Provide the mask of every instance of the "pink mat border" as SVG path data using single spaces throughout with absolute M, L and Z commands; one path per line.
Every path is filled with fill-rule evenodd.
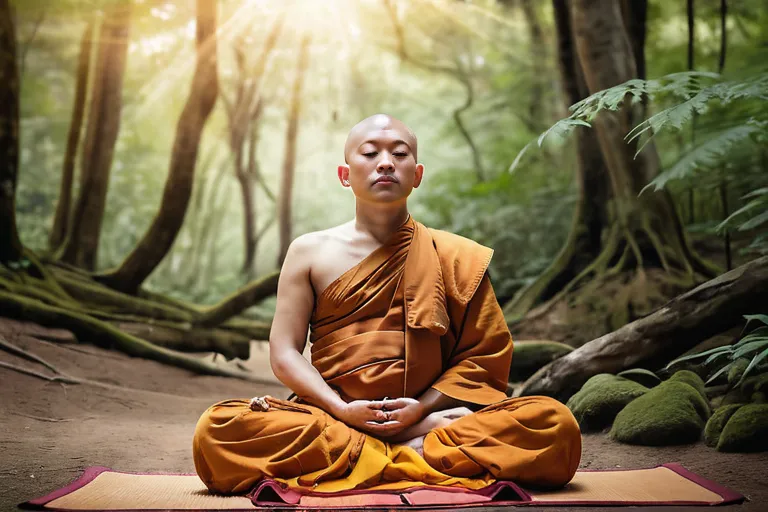
M 476 492 L 492 498 L 505 489 L 510 489 L 519 495 L 521 500 L 485 501 L 473 503 L 430 505 L 411 505 L 404 503 L 400 506 L 389 504 L 364 508 L 398 508 L 414 510 L 425 508 L 460 508 L 515 505 L 520 506 L 583 506 L 684 505 L 707 505 L 700 502 L 688 501 L 650 502 L 592 501 L 572 501 L 566 502 L 551 500 L 532 501 L 530 493 L 512 482 L 500 481 Z M 163 473 L 116 471 L 104 466 L 92 466 L 86 468 L 83 473 L 69 484 L 44 496 L 19 504 L 19 508 L 29 510 L 44 510 L 65 512 L 72 509 L 44 508 L 46 504 L 85 486 L 102 473 L 109 471 L 119 473 L 141 475 L 172 475 L 195 476 L 195 473 Z M 255 506 L 273 508 L 287 508 L 318 509 L 324 507 L 319 506 L 297 505 L 302 493 L 288 489 L 278 482 L 268 478 L 247 494 Z M 742 494 L 690 471 L 678 463 L 666 463 L 654 467 L 665 467 L 709 490 L 721 496 L 723 501 L 712 506 L 724 505 L 743 502 L 745 498 Z M 276 503 L 257 502 L 258 493 L 268 485 L 280 496 L 284 495 L 294 502 Z M 401 494 L 421 490 L 437 490 L 443 493 L 463 493 L 472 492 L 463 489 L 429 486 L 417 486 L 396 491 Z M 392 491 L 351 490 L 333 494 L 337 496 L 359 494 L 388 494 Z M 584 469 L 578 471 L 586 472 L 601 472 L 624 471 L 655 468 L 623 468 L 606 470 L 594 469 Z M 363 507 L 357 506 L 337 506 L 333 509 L 359 509 Z M 137 509 L 115 510 L 111 512 L 137 512 Z M 308 491 L 305 495 L 319 495 L 328 494 Z M 254 509 L 229 509 L 233 512 L 249 511 Z M 169 512 L 177 509 L 162 509 Z M 194 512 L 188 508 L 183 512 Z

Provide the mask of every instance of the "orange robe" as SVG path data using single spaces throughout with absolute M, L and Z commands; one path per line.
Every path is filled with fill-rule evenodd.
M 300 402 L 269 399 L 269 411 L 251 411 L 248 399 L 227 400 L 211 406 L 198 421 L 193 442 L 193 457 L 199 476 L 211 490 L 223 493 L 245 492 L 264 477 L 272 477 L 294 487 L 308 487 L 321 493 L 359 488 L 395 489 L 427 484 L 481 488 L 498 479 L 543 486 L 561 486 L 571 480 L 580 462 L 581 440 L 578 424 L 564 404 L 547 397 L 506 398 L 505 392 L 514 345 L 486 272 L 493 251 L 465 238 L 429 228 L 410 219 L 393 235 L 392 240 L 334 281 L 319 296 L 310 322 L 312 363 L 328 383 L 344 400 L 417 397 L 430 387 L 446 395 L 485 408 L 426 434 L 422 457 L 411 448 L 376 439 L 350 427 L 316 407 Z

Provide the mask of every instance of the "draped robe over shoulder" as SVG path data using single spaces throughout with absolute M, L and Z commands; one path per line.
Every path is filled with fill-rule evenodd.
M 310 324 L 312 363 L 326 381 L 344 400 L 417 397 L 430 388 L 481 409 L 425 435 L 422 457 L 410 447 L 389 443 L 355 430 L 316 407 L 304 403 L 269 398 L 269 411 L 252 411 L 245 399 L 228 400 L 211 406 L 199 419 L 192 446 L 197 473 L 211 490 L 223 493 L 245 492 L 264 477 L 276 478 L 293 487 L 310 487 L 319 492 L 366 488 L 401 488 L 427 484 L 481 488 L 499 479 L 543 486 L 562 486 L 573 477 L 581 456 L 581 438 L 576 420 L 562 403 L 547 397 L 507 398 L 505 393 L 513 347 L 512 340 L 486 271 L 493 251 L 463 237 L 430 229 L 410 218 L 385 244 L 342 275 L 318 295 Z

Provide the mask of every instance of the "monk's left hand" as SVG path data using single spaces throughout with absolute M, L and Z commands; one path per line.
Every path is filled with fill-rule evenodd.
M 397 421 L 401 424 L 403 429 L 407 428 L 417 423 L 423 419 L 426 414 L 425 406 L 417 400 L 412 398 L 398 398 L 396 399 L 388 399 L 383 401 L 381 410 L 385 412 L 389 420 Z

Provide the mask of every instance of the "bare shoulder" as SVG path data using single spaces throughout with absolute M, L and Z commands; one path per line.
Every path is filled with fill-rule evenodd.
M 310 270 L 326 259 L 338 253 L 339 249 L 349 243 L 350 237 L 349 223 L 322 230 L 306 233 L 294 239 L 289 248 L 286 257 L 286 263 L 292 266 Z

